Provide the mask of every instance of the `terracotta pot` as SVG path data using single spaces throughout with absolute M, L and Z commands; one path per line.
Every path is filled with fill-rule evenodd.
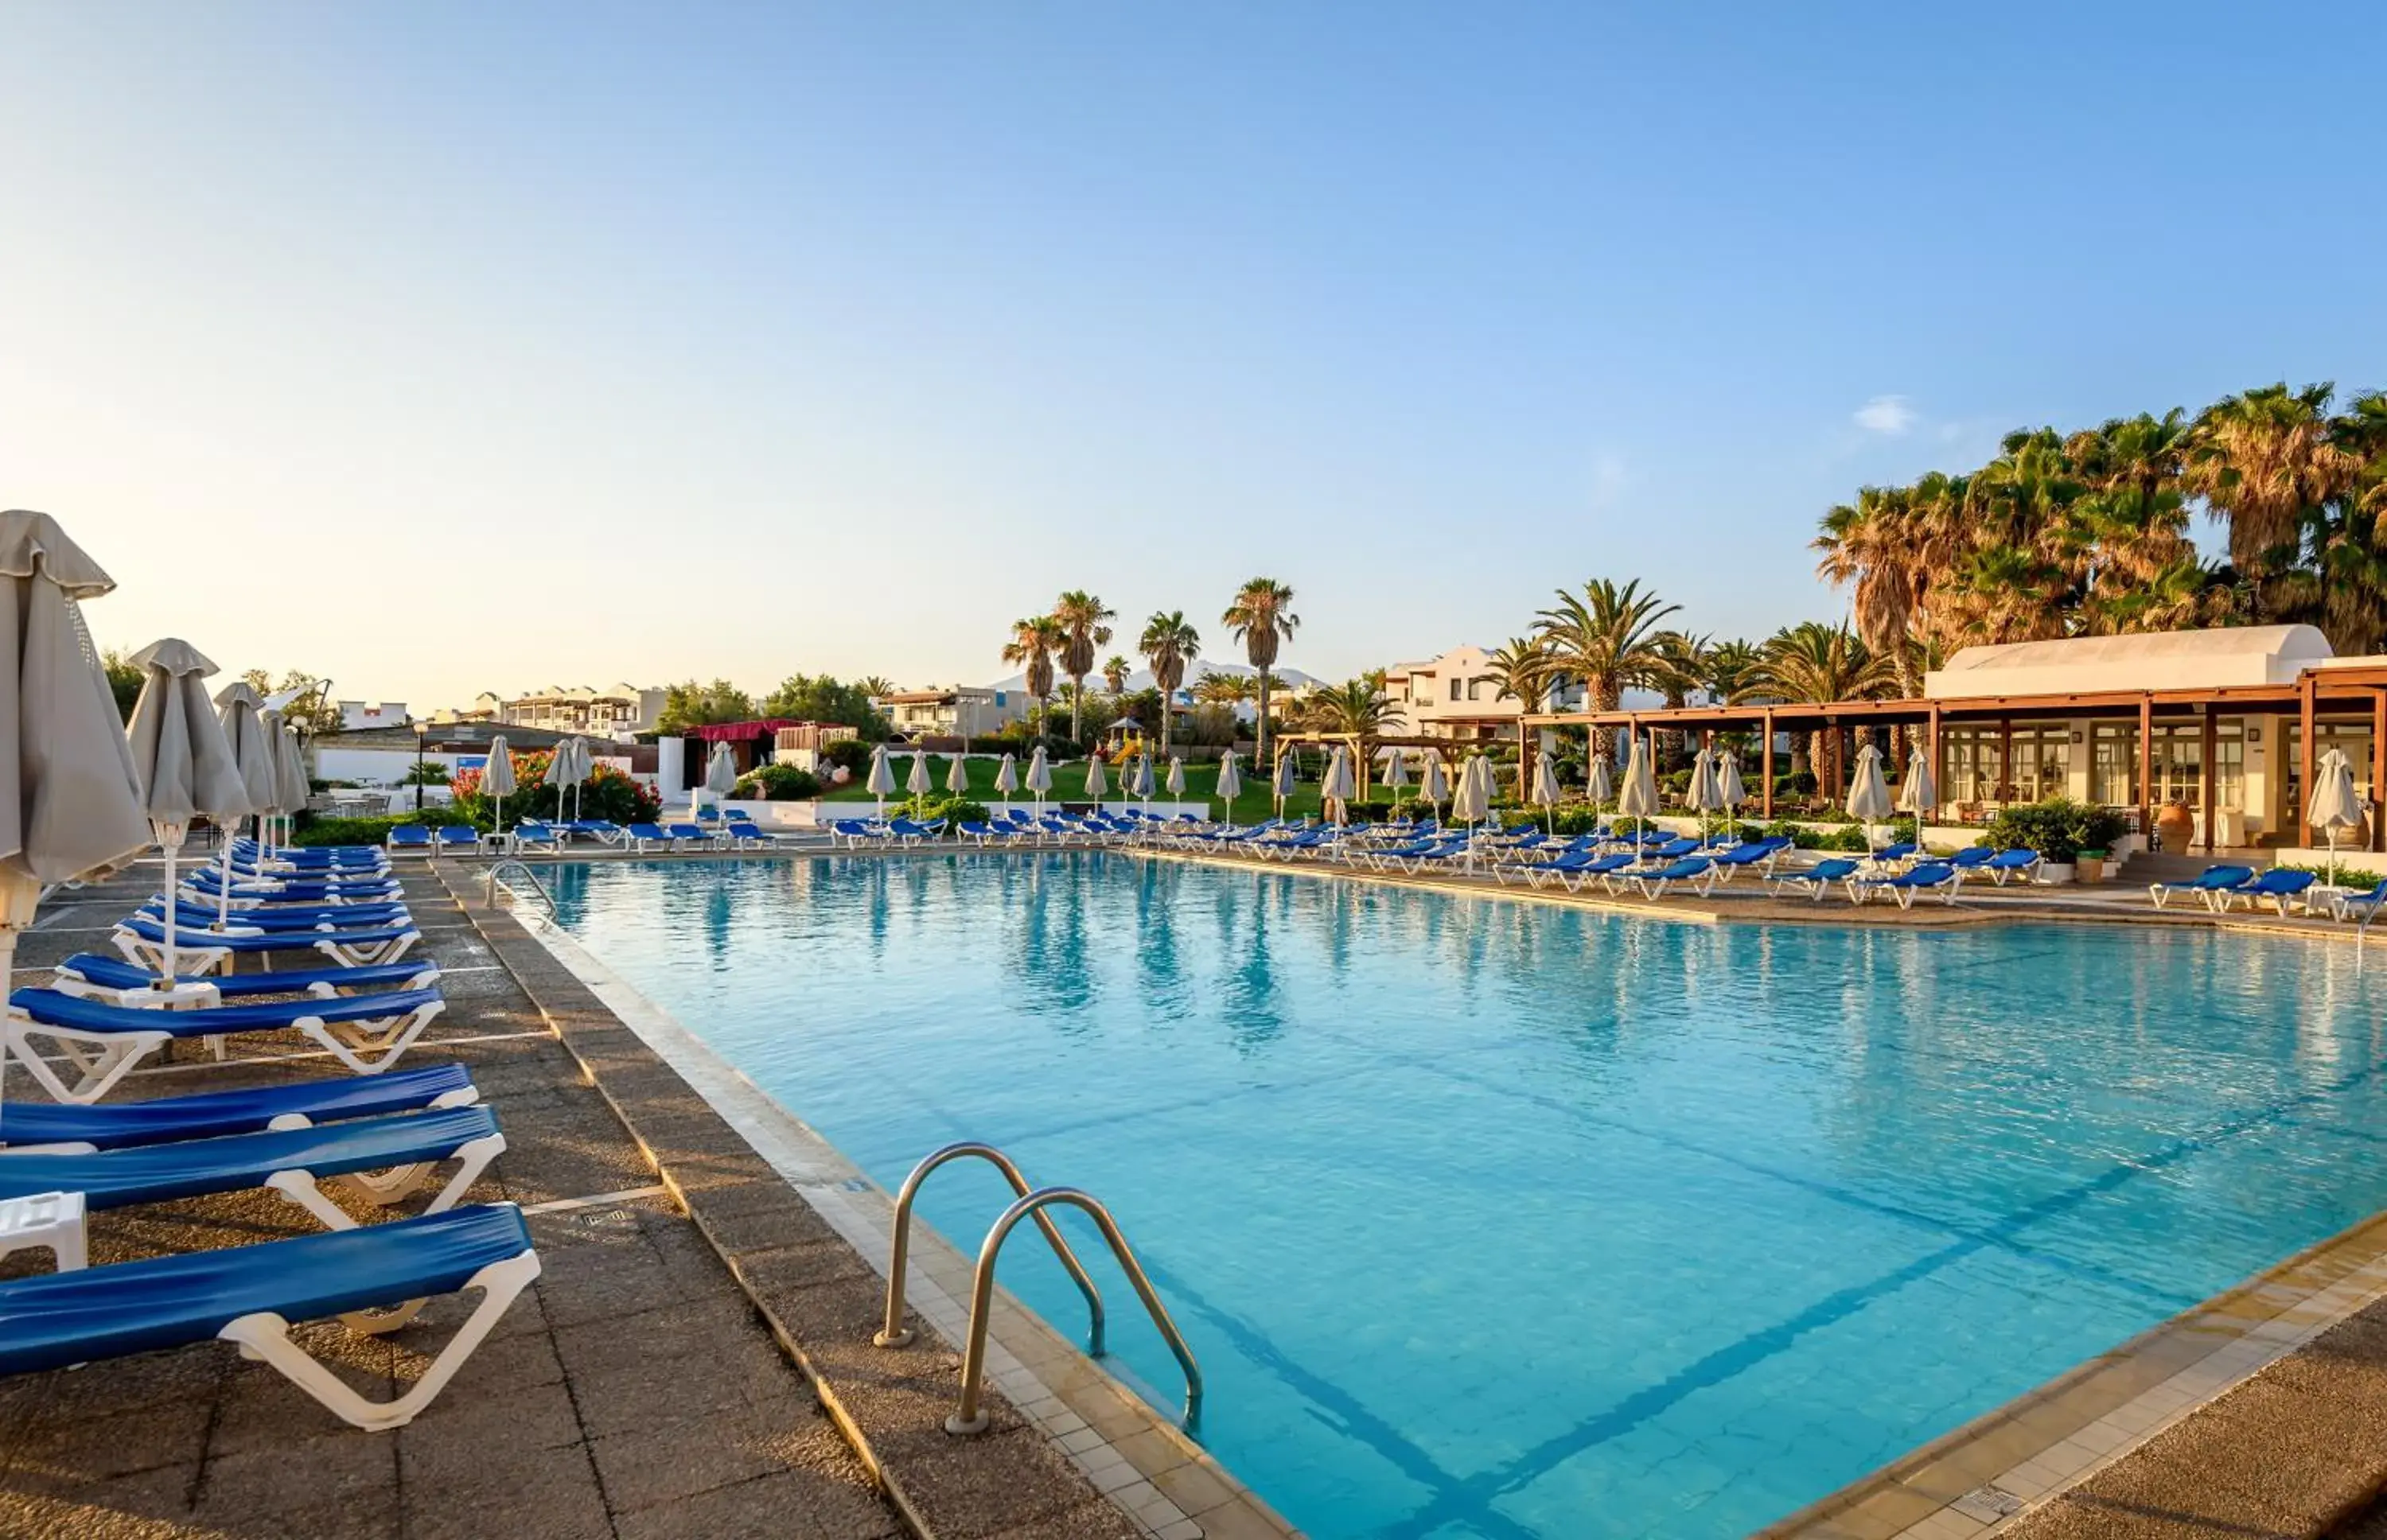
M 2166 806 L 2155 818 L 2155 829 L 2159 848 L 2164 853 L 2187 853 L 2194 839 L 2195 816 L 2185 805 L 2175 802 Z

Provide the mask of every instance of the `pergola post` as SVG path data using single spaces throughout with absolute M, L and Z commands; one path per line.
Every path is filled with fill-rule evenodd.
M 2387 852 L 2387 688 L 2374 691 L 2372 705 L 2372 757 L 2370 789 L 2370 849 L 2374 852 Z
M 2013 722 L 2009 716 L 2000 720 L 2001 747 L 1999 780 L 1994 800 L 2002 804 L 2015 800 L 2015 790 L 2013 779 Z
M 2217 846 L 2216 827 L 2217 783 L 2217 705 L 2208 702 L 2204 711 L 2201 745 L 2202 788 L 2201 800 L 2205 854 L 2214 855 Z
M 2295 803 L 2287 810 L 2287 816 L 2299 830 L 2299 844 L 2309 847 L 2312 843 L 2311 831 L 2305 821 L 2305 815 L 2313 791 L 2317 755 L 2317 677 L 2311 671 L 2305 671 L 2299 677 L 2299 715 L 2300 726 L 2299 768 L 2300 774 Z
M 2152 754 L 2153 702 L 2151 694 L 2141 694 L 2139 706 L 2137 797 L 2139 829 L 2141 839 L 2152 845 L 2153 830 L 2152 807 Z
M 1762 820 L 1770 824 L 1774 818 L 1774 802 L 1775 773 L 1775 737 L 1773 713 L 1770 707 L 1764 711 L 1762 718 L 1762 782 L 1761 804 Z M 2387 692 L 2382 692 L 2382 700 L 2387 700 Z
M 1927 740 L 1925 751 L 1935 790 L 1939 792 L 1941 803 L 1945 802 L 1946 772 L 1941 754 L 1941 718 L 1939 707 L 1935 703 L 1928 708 L 1926 731 Z M 1936 803 L 1932 814 L 1938 816 Z

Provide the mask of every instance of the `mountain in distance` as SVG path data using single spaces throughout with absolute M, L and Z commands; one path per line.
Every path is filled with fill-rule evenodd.
M 1198 659 L 1187 666 L 1182 689 L 1189 690 L 1205 675 L 1217 675 L 1250 677 L 1257 675 L 1257 670 L 1246 664 Z M 1274 688 L 1292 692 L 1321 685 L 1325 682 L 1298 669 L 1278 668 L 1270 670 Z M 1131 693 L 1154 687 L 1149 669 L 1141 669 L 1128 675 L 1127 689 Z M 992 682 L 983 688 L 1003 691 L 1022 690 L 1025 687 L 1025 674 L 1018 674 Z M 1090 689 L 1106 688 L 1098 675 L 1090 675 L 1087 682 Z M 1056 684 L 1067 684 L 1067 680 L 1056 674 Z

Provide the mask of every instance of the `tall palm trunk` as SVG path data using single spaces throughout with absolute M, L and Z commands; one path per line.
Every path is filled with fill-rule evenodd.
M 1082 742 L 1081 710 L 1084 692 L 1084 675 L 1073 674 L 1071 736 L 1073 745 Z
M 1271 675 L 1264 664 L 1257 670 L 1257 763 L 1273 776 L 1274 765 L 1269 756 L 1269 709 Z

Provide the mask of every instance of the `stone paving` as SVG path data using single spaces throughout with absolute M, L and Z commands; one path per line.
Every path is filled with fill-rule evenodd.
M 698 1227 L 666 1193 L 648 1156 L 436 879 L 409 877 L 409 900 L 451 1003 L 410 1061 L 461 1060 L 499 1116 L 509 1147 L 470 1198 L 564 1205 L 529 1216 L 544 1271 L 432 1407 L 410 1426 L 379 1434 L 349 1429 L 272 1371 L 215 1344 L 0 1382 L 0 1535 L 105 1540 L 133 1536 L 535 1537 L 774 1536 L 776 1540 L 866 1540 L 904 1533 L 899 1516 Z M 273 1193 L 114 1211 L 93 1219 L 93 1264 L 185 1249 L 242 1244 L 303 1231 L 311 1223 Z M 154 864 L 100 886 L 58 895 L 19 949 L 19 985 L 74 951 L 106 949 L 105 926 L 157 886 Z M 361 1337 L 334 1324 L 307 1329 L 307 1339 L 360 1387 L 382 1394 L 411 1379 L 463 1311 L 451 1297 L 392 1337 Z M 165 1072 L 133 1075 L 126 1094 L 164 1094 L 327 1073 L 322 1057 L 216 1067 L 186 1043 Z M 242 1054 L 295 1053 L 308 1045 L 294 1036 L 240 1041 Z M 46 1269 L 47 1254 L 19 1254 L 4 1271 Z

